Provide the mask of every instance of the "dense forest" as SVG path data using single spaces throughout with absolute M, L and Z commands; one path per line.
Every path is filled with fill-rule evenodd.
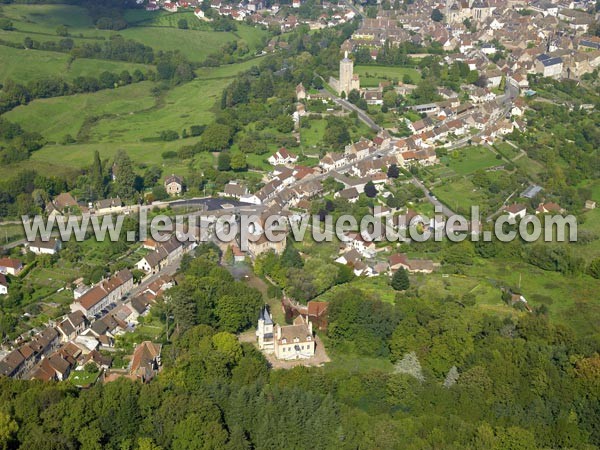
M 393 305 L 352 287 L 341 291 L 332 301 L 329 332 L 321 336 L 336 356 L 351 355 L 359 363 L 352 368 L 336 365 L 319 368 L 298 368 L 288 371 L 270 370 L 264 357 L 250 344 L 240 344 L 233 332 L 252 326 L 261 304 L 260 294 L 233 280 L 228 272 L 217 265 L 218 250 L 204 244 L 195 259 L 185 259 L 180 276 L 183 281 L 153 313 L 175 318 L 163 350 L 163 371 L 152 383 L 143 385 L 125 379 L 79 391 L 65 383 L 45 383 L 0 379 L 0 445 L 4 448 L 43 449 L 198 449 L 305 448 L 326 449 L 407 448 L 481 449 L 594 448 L 600 444 L 600 360 L 597 337 L 578 337 L 571 329 L 550 324 L 542 311 L 518 318 L 482 315 L 467 298 L 435 300 L 398 295 Z M 371 367 L 366 356 L 392 360 L 395 369 L 390 374 Z

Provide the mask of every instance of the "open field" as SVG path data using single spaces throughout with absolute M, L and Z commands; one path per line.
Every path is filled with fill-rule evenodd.
M 177 49 L 192 61 L 202 61 L 211 53 L 217 52 L 225 43 L 233 41 L 243 41 L 248 45 L 249 55 L 253 55 L 269 32 L 244 24 L 237 24 L 238 30 L 234 32 L 216 32 L 211 30 L 206 23 L 200 21 L 190 12 L 176 13 L 136 11 L 128 12 L 127 17 L 131 22 L 129 27 L 118 32 L 96 29 L 85 8 L 69 5 L 18 5 L 3 6 L 2 13 L 13 22 L 14 31 L 0 31 L 0 39 L 20 43 L 28 36 L 37 41 L 57 41 L 64 38 L 56 35 L 56 28 L 60 25 L 67 25 L 71 39 L 78 43 L 104 40 L 115 34 L 119 34 L 127 38 L 136 40 L 157 50 L 170 50 Z M 186 18 L 190 29 L 182 30 L 177 28 L 177 21 L 181 18 Z
M 12 5 L 3 5 L 2 10 L 3 15 L 12 21 L 15 29 L 25 32 L 56 34 L 56 28 L 61 25 L 66 25 L 69 29 L 70 33 L 77 35 L 82 32 L 87 31 L 94 30 L 94 25 L 85 8 L 79 6 L 59 4 L 53 5 L 49 4 L 43 5 L 10 4 Z M 95 30 L 101 33 L 101 30 Z
M 470 206 L 483 204 L 486 198 L 484 194 L 475 187 L 471 181 L 465 178 L 459 178 L 450 180 L 444 184 L 438 186 L 433 189 L 433 193 L 444 203 L 456 212 L 463 213 L 470 211 Z
M 4 46 L 0 46 L 0 60 L 12 63 L 0 65 L 0 83 L 10 78 L 21 83 L 50 77 L 55 78 L 61 78 L 68 81 L 80 76 L 92 76 L 97 77 L 101 72 L 106 71 L 118 74 L 127 69 L 130 73 L 139 68 L 143 73 L 147 73 L 151 66 L 117 61 L 108 61 L 92 59 L 76 59 L 71 62 L 69 55 L 65 53 L 37 50 L 22 50 Z
M 138 108 L 135 112 L 124 117 L 114 116 L 102 121 L 92 128 L 90 135 L 91 141 L 104 142 L 127 142 L 138 141 L 144 138 L 158 137 L 159 133 L 164 130 L 174 130 L 181 134 L 182 129 L 193 125 L 208 124 L 214 117 L 212 110 L 216 103 L 221 97 L 221 92 L 229 82 L 226 78 L 215 80 L 196 80 L 177 87 L 167 92 L 162 99 L 161 103 L 151 108 Z
M 487 148 L 482 146 L 473 146 L 454 151 L 446 158 L 441 159 L 443 163 L 448 163 L 450 168 L 458 174 L 461 175 L 466 175 L 471 174 L 478 170 L 492 167 L 503 164 L 501 160 L 497 160 L 495 154 Z
M 104 90 L 94 93 L 74 95 L 70 96 L 36 100 L 26 105 L 20 106 L 4 115 L 8 120 L 22 124 L 29 131 L 40 132 L 46 139 L 58 141 L 68 133 L 76 138 L 87 117 L 98 116 L 105 114 L 126 114 L 152 107 L 155 101 L 150 92 L 153 82 L 143 82 L 121 87 L 117 89 Z
M 520 284 L 521 292 L 534 308 L 543 304 L 547 306 L 550 312 L 550 318 L 553 322 L 567 324 L 582 335 L 596 333 L 600 333 L 600 325 L 597 320 L 600 314 L 600 304 L 597 293 L 600 288 L 600 280 L 596 280 L 586 275 L 572 277 L 568 277 L 556 272 L 544 271 L 528 264 L 511 260 L 481 260 L 476 264 L 467 268 L 466 275 L 498 284 L 503 284 L 517 288 Z
M 185 174 L 189 172 L 190 161 L 163 160 L 161 156 L 165 151 L 176 151 L 184 145 L 193 145 L 200 138 L 190 138 L 164 142 L 157 139 L 162 130 L 174 130 L 179 133 L 193 125 L 208 124 L 214 119 L 213 109 L 219 100 L 222 91 L 237 73 L 248 69 L 257 63 L 255 60 L 214 68 L 198 69 L 198 77 L 191 82 L 167 91 L 157 98 L 152 95 L 152 89 L 156 83 L 144 82 L 115 89 L 64 97 L 36 100 L 27 105 L 21 106 L 6 114 L 7 119 L 22 124 L 29 131 L 37 131 L 52 143 L 34 153 L 27 167 L 57 163 L 57 155 L 60 155 L 60 170 L 70 167 L 79 168 L 90 164 L 94 151 L 98 150 L 103 158 L 109 158 L 119 149 L 125 149 L 135 162 L 162 166 L 164 170 Z M 192 165 L 213 164 L 213 158 L 209 155 L 197 155 Z M 79 141 L 68 145 L 59 144 L 67 133 Z
M 511 145 L 505 142 L 495 142 L 494 146 L 498 152 L 508 159 L 511 160 L 513 159 L 521 153 Z
M 417 70 L 412 68 L 408 68 L 389 66 L 380 66 L 358 65 L 354 67 L 354 72 L 360 75 L 361 86 L 366 87 L 371 87 L 378 86 L 379 82 L 388 80 L 389 81 L 402 81 L 404 75 L 408 75 L 412 78 L 412 83 L 415 84 L 422 78 Z
M 324 136 L 326 124 L 327 123 L 325 119 L 318 120 L 309 120 L 310 128 L 306 128 L 304 127 L 300 128 L 301 145 L 305 148 L 315 147 L 322 142 Z
M 2 245 L 14 241 L 24 238 L 24 233 L 23 226 L 19 224 L 2 224 L 0 221 L 0 245 Z

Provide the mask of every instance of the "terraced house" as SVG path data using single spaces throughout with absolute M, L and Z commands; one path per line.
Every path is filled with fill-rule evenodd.
M 86 317 L 92 317 L 100 312 L 109 305 L 121 299 L 127 293 L 133 289 L 133 275 L 128 269 L 124 269 L 116 274 L 108 280 L 104 280 L 90 290 L 85 294 L 73 302 L 70 307 L 72 312 L 81 311 Z

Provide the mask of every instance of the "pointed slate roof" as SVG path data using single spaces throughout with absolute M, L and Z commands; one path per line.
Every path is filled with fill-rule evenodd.
M 268 307 L 265 304 L 265 306 L 261 311 L 259 318 L 259 320 L 264 320 L 264 324 L 267 325 L 273 325 L 273 322 L 269 313 Z

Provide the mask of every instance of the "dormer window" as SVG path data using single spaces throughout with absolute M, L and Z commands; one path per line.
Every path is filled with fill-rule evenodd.
M 312 337 L 311 336 L 307 336 L 307 341 L 311 341 L 312 339 Z
M 284 337 L 282 340 L 282 344 L 286 344 L 287 342 L 287 341 Z
M 294 338 L 294 343 L 296 343 L 300 342 L 300 339 L 297 337 Z

